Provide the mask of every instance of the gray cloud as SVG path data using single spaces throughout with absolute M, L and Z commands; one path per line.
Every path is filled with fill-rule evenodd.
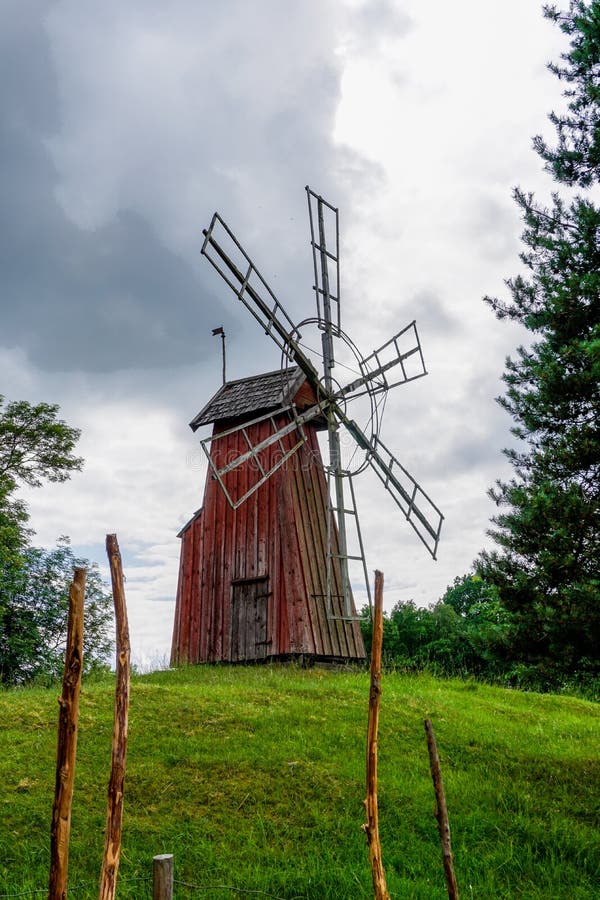
M 330 129 L 339 93 L 337 70 L 321 56 L 327 34 L 310 43 L 311 9 L 282 17 L 280 4 L 272 4 L 271 26 L 286 32 L 290 47 L 283 48 L 243 4 L 235 4 L 242 27 L 223 30 L 223 18 L 177 3 L 168 18 L 160 4 L 133 4 L 124 15 L 121 5 L 108 3 L 92 17 L 84 4 L 14 4 L 4 11 L 1 100 L 0 205 L 2 293 L 2 344 L 23 347 L 34 364 L 47 370 L 105 371 L 186 364 L 206 354 L 212 325 L 224 323 L 234 337 L 240 313 L 225 287 L 199 254 L 202 230 L 216 207 L 222 212 L 295 317 L 305 316 L 312 283 L 303 185 L 308 181 L 330 196 L 344 192 L 343 173 L 335 174 Z M 285 228 L 289 209 L 298 210 L 297 225 Z M 202 53 L 189 37 L 202 34 Z M 285 286 L 276 277 L 285 271 Z M 327 27 L 327 9 L 320 16 Z
M 467 236 L 471 240 L 479 256 L 496 264 L 502 261 L 515 260 L 518 250 L 518 242 L 517 238 L 519 233 L 518 214 L 515 205 L 511 203 L 508 193 L 500 201 L 490 194 L 481 195 L 471 209 L 466 211 L 464 229 Z
M 261 2 L 259 12 L 248 2 L 229 2 L 225 10 L 187 2 L 164 5 L 133 1 L 123 14 L 123 4 L 109 0 L 102 5 L 101 28 L 82 3 L 69 1 L 58 4 L 48 24 L 61 85 L 62 126 L 50 145 L 60 177 L 60 197 L 71 219 L 98 224 L 119 207 L 136 209 L 156 223 L 165 241 L 186 253 L 196 252 L 200 223 L 217 207 L 254 244 L 253 233 L 268 247 L 274 237 L 285 242 L 278 210 L 292 209 L 305 183 L 318 181 L 324 193 L 336 182 L 331 130 L 339 95 L 340 64 L 333 53 L 337 25 L 331 4 L 313 1 L 291 6 L 271 0 Z
M 433 291 L 429 290 L 424 290 L 419 292 L 407 301 L 406 307 L 417 320 L 418 328 L 424 333 L 442 333 L 446 335 L 454 335 L 461 330 L 460 320 L 447 309 L 442 298 Z
M 410 32 L 414 26 L 412 19 L 403 12 L 398 9 L 398 5 L 388 0 L 367 0 L 355 10 L 352 24 L 355 49 L 361 52 L 376 52 L 383 42 L 393 37 L 400 37 Z
M 378 320 L 384 332 L 388 332 L 390 336 L 406 325 L 413 319 L 415 319 L 423 350 L 427 359 L 427 346 L 430 340 L 430 336 L 444 335 L 444 339 L 449 336 L 456 336 L 461 329 L 460 320 L 447 309 L 442 298 L 433 290 L 424 289 L 402 299 L 401 310 L 388 308 L 378 313 Z
M 212 291 L 187 263 L 162 244 L 151 224 L 135 211 L 121 210 L 99 229 L 84 230 L 71 222 L 55 199 L 57 176 L 43 139 L 57 127 L 59 116 L 56 81 L 39 15 L 43 6 L 28 7 L 34 14 L 27 19 L 22 6 L 4 19 L 9 28 L 3 29 L 0 140 L 1 152 L 0 201 L 0 270 L 2 274 L 2 343 L 22 346 L 35 364 L 45 369 L 100 371 L 140 366 L 149 367 L 189 361 L 201 353 L 211 321 L 224 315 Z

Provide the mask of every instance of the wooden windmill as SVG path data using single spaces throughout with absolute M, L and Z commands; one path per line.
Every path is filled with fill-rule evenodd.
M 369 466 L 374 470 L 434 559 L 444 516 L 379 438 L 381 403 L 389 389 L 427 374 L 414 321 L 365 358 L 341 328 L 338 210 L 307 187 L 318 315 L 295 325 L 222 218 L 215 212 L 201 250 L 283 354 L 281 370 L 224 384 L 190 424 L 193 430 L 213 423 L 213 435 L 200 441 L 209 463 L 203 506 L 182 530 L 181 558 L 171 662 L 235 661 L 302 656 L 332 659 L 359 659 L 365 656 L 352 593 L 350 565 L 359 565 L 368 586 L 367 569 L 351 477 Z M 341 350 L 354 377 L 343 386 L 332 375 L 336 362 L 335 349 Z M 361 428 L 348 412 L 349 404 L 361 398 L 368 406 L 368 429 Z M 320 338 L 319 360 L 323 376 L 303 335 L 315 328 Z M 316 434 L 327 430 L 329 461 L 324 466 Z M 339 429 L 344 429 L 354 448 L 348 463 L 344 458 Z M 350 550 L 349 533 L 356 536 Z

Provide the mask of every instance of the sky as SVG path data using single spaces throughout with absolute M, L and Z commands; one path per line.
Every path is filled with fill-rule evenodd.
M 86 466 L 67 483 L 23 491 L 39 546 L 52 546 L 59 535 L 68 534 L 76 551 L 106 568 L 104 535 L 116 532 L 124 560 L 133 656 L 139 667 L 164 664 L 169 654 L 179 558 L 178 531 L 202 502 L 205 469 L 197 438 L 187 425 L 221 384 L 220 340 L 210 332 L 222 324 L 227 334 L 228 378 L 239 378 L 280 367 L 280 353 L 201 255 L 202 233 L 215 210 L 221 212 L 295 323 L 315 314 L 305 184 L 339 208 L 342 327 L 365 356 L 415 318 L 429 375 L 388 392 L 381 433 L 384 442 L 441 508 L 445 518 L 437 562 L 433 562 L 373 474 L 357 476 L 356 491 L 369 570 L 384 571 L 386 609 L 401 600 L 433 604 L 491 541 L 486 533 L 495 510 L 486 490 L 510 471 L 500 451 L 511 442 L 509 417 L 498 405 L 504 361 L 528 335 L 513 324 L 498 322 L 481 298 L 508 295 L 504 280 L 519 272 L 521 221 L 511 193 L 517 185 L 545 199 L 553 187 L 530 143 L 535 134 L 553 135 L 546 114 L 562 105 L 560 86 L 545 66 L 565 49 L 565 37 L 543 17 L 539 0 L 467 0 L 451 5 L 443 0 L 253 0 L 127 0 L 4 0 L 0 6 L 0 275 L 0 392 L 10 399 L 59 403 L 61 417 L 83 432 L 78 447 Z

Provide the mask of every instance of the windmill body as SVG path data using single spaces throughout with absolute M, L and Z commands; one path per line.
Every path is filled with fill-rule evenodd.
M 307 187 L 317 315 L 294 323 L 245 250 L 217 212 L 204 234 L 203 254 L 282 353 L 282 370 L 225 384 L 191 423 L 192 429 L 214 423 L 212 438 L 200 441 L 210 464 L 202 508 L 183 529 L 181 562 L 172 652 L 172 662 L 236 661 L 306 654 L 333 659 L 361 659 L 365 654 L 354 605 L 349 563 L 359 561 L 368 574 L 351 477 L 370 467 L 434 559 L 436 555 L 443 518 L 440 510 L 396 457 L 387 449 L 380 437 L 382 402 L 390 389 L 427 375 L 415 322 L 411 322 L 364 358 L 341 326 L 338 210 Z M 360 461 L 353 469 L 342 460 L 340 434 L 343 429 Z M 368 426 L 362 428 L 352 416 L 360 397 L 369 402 Z M 342 363 L 340 371 L 351 377 L 344 385 L 332 375 L 340 349 L 351 362 Z M 329 459 L 324 467 L 317 439 L 318 430 L 326 430 Z M 303 335 L 310 328 L 318 329 L 320 349 L 316 351 Z M 358 551 L 349 550 L 349 526 L 356 528 Z
M 331 566 L 330 609 L 327 605 L 327 481 L 317 438 L 318 431 L 328 427 L 324 417 L 314 416 L 304 427 L 303 443 L 286 459 L 286 455 L 298 442 L 295 426 L 275 442 L 268 443 L 270 436 L 294 422 L 294 417 L 313 407 L 317 398 L 300 369 L 294 367 L 225 384 L 191 423 L 191 428 L 214 424 L 209 453 L 212 461 L 206 481 L 203 505 L 181 532 L 181 556 L 171 663 L 228 661 L 235 662 L 307 656 L 318 659 L 336 660 L 361 659 L 366 655 L 358 622 L 344 616 L 345 604 L 339 560 Z M 218 478 L 214 475 L 253 447 L 267 443 L 265 447 Z M 335 550 L 339 542 L 336 528 L 332 537 Z M 262 472 L 272 472 L 265 480 Z

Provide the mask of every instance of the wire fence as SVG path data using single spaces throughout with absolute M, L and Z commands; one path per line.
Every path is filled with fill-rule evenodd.
M 199 884 L 181 880 L 174 878 L 173 883 L 175 900 L 191 900 L 195 897 L 207 896 L 214 900 L 223 900 L 227 897 L 260 897 L 269 900 L 303 900 L 302 895 L 289 895 L 285 897 L 258 889 L 245 888 L 226 884 Z M 119 895 L 134 897 L 138 900 L 152 900 L 153 892 L 153 879 L 152 875 L 119 879 L 117 885 Z M 87 881 L 69 885 L 68 892 L 69 896 L 86 900 L 90 898 L 97 898 L 98 888 L 98 881 Z M 12 898 L 21 898 L 47 895 L 48 887 L 35 889 L 21 890 L 0 893 L 0 900 L 12 900 Z M 135 884 L 135 893 L 128 891 L 129 886 L 133 889 Z

